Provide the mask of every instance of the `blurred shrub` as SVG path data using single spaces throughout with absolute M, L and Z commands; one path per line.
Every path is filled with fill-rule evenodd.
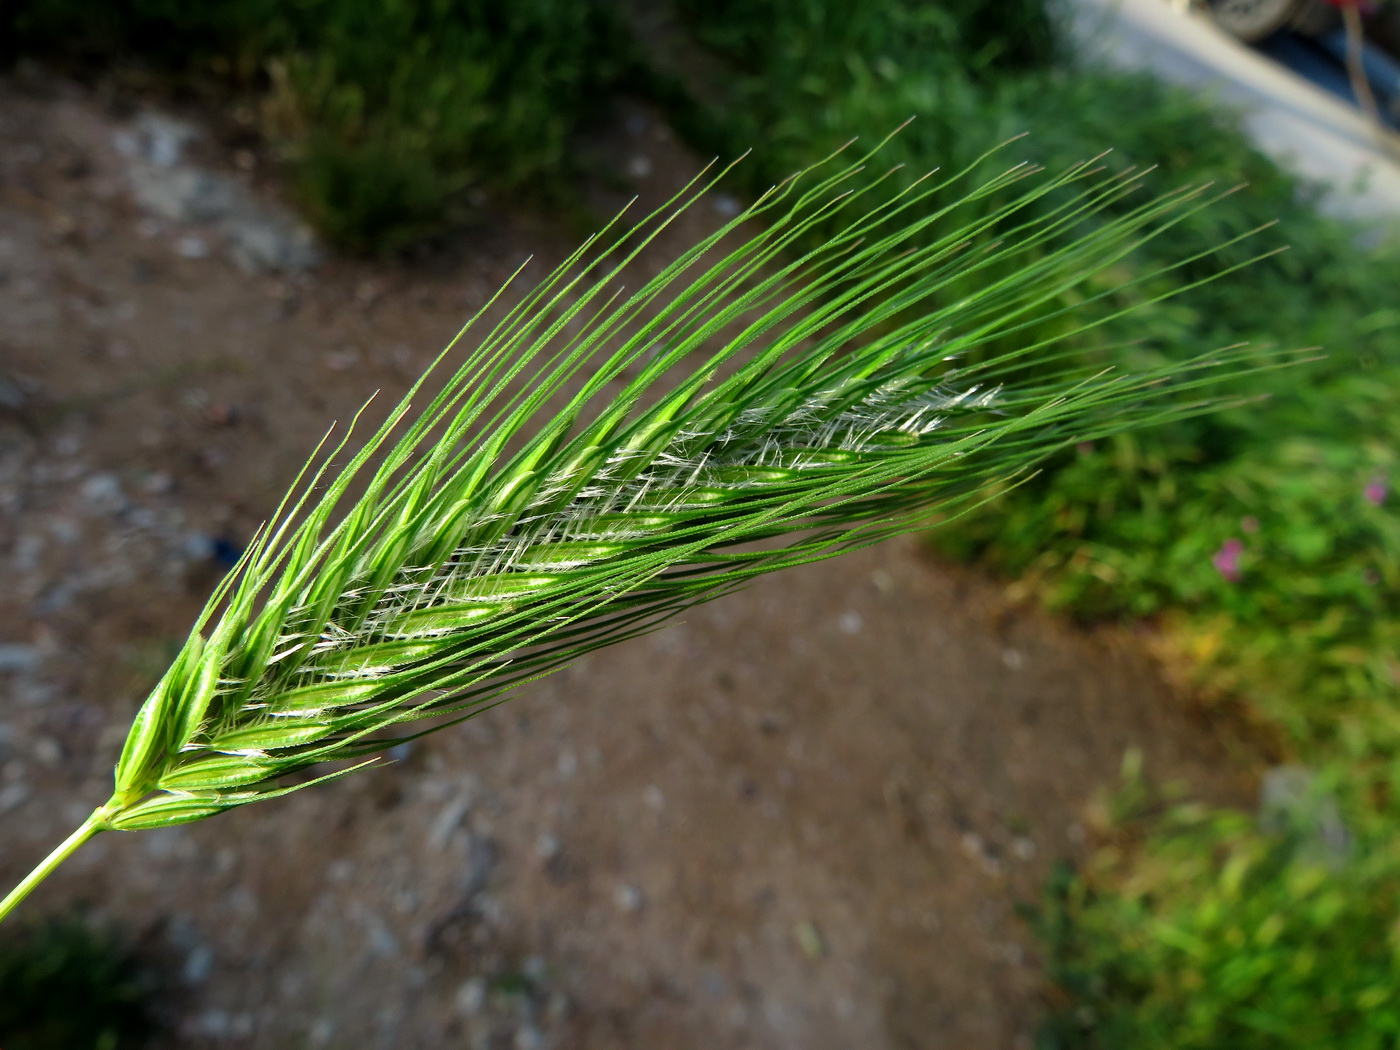
M 1400 540 L 1395 498 L 1369 499 L 1400 466 L 1400 416 L 1392 410 L 1400 378 L 1400 313 L 1389 305 L 1400 282 L 1400 251 L 1358 249 L 1357 231 L 1310 208 L 1311 192 L 1255 151 L 1219 111 L 1149 78 L 1074 66 L 1054 40 L 1053 23 L 1036 0 L 1009 3 L 1000 45 L 978 2 L 955 6 L 956 15 L 907 0 L 850 5 L 830 0 L 736 5 L 681 0 L 700 36 L 742 75 L 720 84 L 710 136 L 766 145 L 747 162 L 754 187 L 766 185 L 857 133 L 881 135 L 910 114 L 916 120 L 879 154 L 877 163 L 905 165 L 886 185 L 891 193 L 936 165 L 954 170 L 1024 129 L 1032 134 L 1004 153 L 1056 168 L 1115 148 L 1106 162 L 1157 168 L 1154 188 L 1209 182 L 1247 187 L 1186 218 L 1099 282 L 1140 281 L 1134 289 L 1102 301 L 1097 309 L 1139 308 L 1108 328 L 1102 345 L 1076 347 L 1086 366 L 1131 365 L 1196 354 L 1236 341 L 1323 346 L 1328 353 L 1312 365 L 1248 378 L 1234 388 L 1243 396 L 1270 395 L 1239 410 L 1119 438 L 1063 457 L 1051 470 L 932 537 L 943 550 L 1021 578 L 1050 605 L 1085 618 L 1162 616 L 1171 626 L 1169 645 L 1201 686 L 1220 694 L 1244 694 L 1302 741 L 1346 738 L 1350 755 L 1400 754 Z M 1236 276 L 1157 302 L 1170 287 L 1247 264 Z M 1238 543 L 1239 572 L 1221 573 L 1216 556 Z M 1278 232 L 1243 237 L 1277 220 Z M 1287 243 L 1290 251 L 1254 259 Z M 1097 293 L 1093 284 L 1066 297 Z
M 112 934 L 97 930 L 80 916 L 68 916 L 24 928 L 5 928 L 0 934 L 0 1045 L 7 1050 L 130 1050 L 143 1044 L 152 1030 L 153 986 L 140 970 L 135 959 Z
M 1161 616 L 1164 654 L 1207 694 L 1246 696 L 1256 709 L 1283 727 L 1303 753 L 1344 755 L 1356 771 L 1400 758 L 1400 514 L 1386 482 L 1400 468 L 1400 417 L 1394 409 L 1400 366 L 1389 365 L 1340 376 L 1322 376 L 1251 410 L 1244 434 L 1226 434 L 1235 455 L 1221 458 L 1196 445 L 1127 437 L 1078 453 L 1055 470 L 939 539 L 945 550 L 974 555 L 1022 579 L 1051 605 L 1085 616 Z
M 262 128 L 289 160 L 294 181 L 311 218 L 332 242 L 352 250 L 391 251 L 439 229 L 461 214 L 468 191 L 479 188 L 534 192 L 551 190 L 570 174 L 568 139 L 638 67 L 630 40 L 605 0 L 212 0 L 195 4 L 170 0 L 20 0 L 7 6 L 9 54 L 47 54 L 84 63 L 138 57 L 168 72 L 226 81 L 258 95 Z
M 1400 846 L 1393 832 L 1395 820 L 1350 807 L 1353 829 L 1349 839 L 1321 849 L 1304 821 L 1262 832 L 1252 818 L 1239 814 L 1181 805 L 1147 827 L 1132 818 L 1117 825 L 1118 840 L 1100 851 L 1083 877 L 1059 870 L 1033 920 L 1049 951 L 1048 970 L 1065 994 L 1038 1039 L 1039 1050 L 1273 1050 L 1280 1047 L 1386 1050 L 1400 1043 L 1400 925 L 1395 920 L 1400 884 Z
M 1356 846 L 1344 864 L 1319 863 L 1287 833 L 1266 834 L 1245 814 L 1180 807 L 1163 820 L 1144 818 L 1098 854 L 1083 876 L 1062 875 L 1039 917 L 1061 1003 L 1043 1034 L 1042 1047 L 1183 1049 L 1400 1047 L 1400 809 L 1400 512 L 1389 486 L 1400 478 L 1400 312 L 1392 308 L 1400 277 L 1400 251 L 1358 247 L 1358 230 L 1314 211 L 1315 194 L 1251 148 L 1226 114 L 1150 78 L 1078 66 L 1053 39 L 1053 24 L 1038 3 L 927 5 L 908 0 L 737 3 L 680 0 L 695 30 L 733 75 L 714 77 L 704 90 L 711 107 L 694 131 L 722 153 L 761 144 L 746 166 L 755 191 L 858 134 L 877 138 L 912 114 L 916 119 L 874 161 L 906 166 L 886 183 L 890 194 L 936 165 L 952 171 L 1024 130 L 1032 134 L 1002 153 L 1055 168 L 1114 149 L 1106 164 L 1155 168 L 1154 189 L 1206 182 L 1246 186 L 1143 246 L 1103 281 L 1138 280 L 1137 286 L 1090 308 L 1140 307 L 1096 345 L 1075 344 L 1085 365 L 1131 365 L 1202 352 L 1239 341 L 1325 347 L 1325 357 L 1306 366 L 1252 376 L 1221 392 L 1255 399 L 1235 410 L 1075 448 L 1038 476 L 930 535 L 941 550 L 1018 577 L 1020 590 L 1085 620 L 1154 618 L 1167 663 L 1205 695 L 1241 699 L 1287 750 L 1312 765 L 1340 796 Z M 1249 263 L 1241 273 L 1161 302 L 1168 287 Z M 1069 302 L 1101 291 L 1093 285 L 1066 294 Z M 1278 230 L 1239 239 L 1274 220 Z M 1290 251 L 1254 259 L 1286 243 Z M 1004 29 L 985 14 L 1005 13 Z

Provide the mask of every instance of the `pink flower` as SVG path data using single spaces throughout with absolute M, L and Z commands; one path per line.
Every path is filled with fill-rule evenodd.
M 1363 494 L 1366 501 L 1374 506 L 1380 506 L 1384 501 L 1389 490 L 1385 476 L 1378 474 L 1369 481 L 1363 490 Z
M 1214 556 L 1212 560 L 1213 565 L 1228 582 L 1237 582 L 1241 576 L 1240 560 L 1244 550 L 1244 544 L 1238 539 L 1233 537 L 1226 540 L 1220 549 Z

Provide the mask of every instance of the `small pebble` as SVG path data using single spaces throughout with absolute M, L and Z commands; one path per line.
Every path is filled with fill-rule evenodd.
M 181 550 L 185 557 L 192 561 L 202 561 L 209 560 L 214 557 L 215 543 L 214 539 L 201 533 L 192 532 L 187 534 L 181 545 Z
M 197 1017 L 195 1023 L 195 1027 L 199 1033 L 216 1039 L 225 1038 L 230 1034 L 232 1022 L 227 1012 L 215 1009 L 207 1011 Z
M 536 854 L 542 860 L 547 862 L 558 856 L 562 848 L 560 840 L 556 835 L 547 832 L 541 834 L 536 841 Z
M 467 1017 L 479 1014 L 485 1006 L 487 988 L 485 980 L 479 976 L 470 978 L 459 986 L 454 997 L 454 1006 L 459 1015 Z
M 342 882 L 351 878 L 355 872 L 355 863 L 347 859 L 340 859 L 331 863 L 326 870 L 331 881 Z
M 558 757 L 556 768 L 559 778 L 565 780 L 570 779 L 577 773 L 578 763 L 576 755 L 571 750 L 564 750 Z
M 727 218 L 737 215 L 740 211 L 742 206 L 739 200 L 731 195 L 719 194 L 713 198 L 712 207 L 720 215 Z
M 58 741 L 50 737 L 41 737 L 35 741 L 33 752 L 34 756 L 41 765 L 51 768 L 59 764 L 63 756 L 62 749 Z
M 30 791 L 28 784 L 23 782 L 14 782 L 0 790 L 0 812 L 6 812 L 18 806 L 28 798 Z
M 200 945 L 191 951 L 187 957 L 182 972 L 183 981 L 188 985 L 200 985 L 208 978 L 212 970 L 214 961 L 214 953 L 208 946 Z
M 0 673 L 11 673 L 33 671 L 40 663 L 40 650 L 35 646 L 15 643 L 13 644 L 0 644 Z
M 84 481 L 80 490 L 83 500 L 95 509 L 103 511 L 115 510 L 124 502 L 119 481 L 114 475 L 107 473 L 99 473 L 93 475 Z
M 360 361 L 361 356 L 359 350 L 352 348 L 343 348 L 336 351 L 329 351 L 323 355 L 322 363 L 328 370 L 342 372 L 350 369 Z
M 429 846 L 435 850 L 443 848 L 471 810 L 471 795 L 464 791 L 448 802 L 439 813 L 430 826 L 428 838 Z
M 397 939 L 382 919 L 372 914 L 368 919 L 368 944 L 371 954 L 381 957 L 395 957 L 399 952 L 399 944 Z

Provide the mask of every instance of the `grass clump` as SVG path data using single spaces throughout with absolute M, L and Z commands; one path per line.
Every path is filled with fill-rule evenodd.
M 1177 804 L 1151 820 L 1142 811 L 1122 813 L 1090 866 L 1077 876 L 1061 868 L 1035 915 L 1035 926 L 1048 947 L 1049 974 L 1065 993 L 1039 1037 L 1040 1050 L 1100 1050 L 1128 1046 L 1154 1050 L 1271 1050 L 1278 1047 L 1336 1047 L 1340 1050 L 1385 1050 L 1400 1043 L 1400 926 L 1395 921 L 1395 903 L 1400 892 L 1400 854 L 1392 821 L 1359 804 L 1337 805 L 1337 796 L 1313 781 L 1293 812 L 1260 822 L 1249 814 Z
M 606 0 L 470 0 L 418 3 L 389 0 L 216 0 L 192 5 L 148 0 L 17 0 L 0 17 L 0 36 L 7 32 L 9 53 L 55 56 L 87 64 L 138 59 L 191 85 L 210 81 L 239 90 L 256 105 L 255 123 L 285 159 L 307 215 L 330 241 L 344 250 L 394 252 L 469 215 L 474 193 L 555 194 L 570 174 L 569 141 L 637 66 L 631 41 Z

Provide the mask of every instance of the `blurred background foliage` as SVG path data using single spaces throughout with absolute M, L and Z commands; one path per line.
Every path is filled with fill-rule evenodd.
M 6 1050 L 125 1050 L 142 1045 L 153 1029 L 156 988 L 146 966 L 118 936 L 95 925 L 79 913 L 16 929 L 6 927 L 6 937 L 0 941 L 0 1031 Z
M 569 140 L 638 67 L 632 42 L 611 6 L 599 0 L 258 0 L 11 0 L 4 45 L 10 56 L 40 55 L 82 71 L 118 62 L 139 62 L 188 89 L 237 94 L 257 107 L 256 125 L 286 161 L 293 185 L 308 216 L 333 245 L 355 251 L 392 252 L 453 224 L 474 189 L 546 193 L 576 174 L 570 163 Z
M 1032 134 L 1004 151 L 1054 168 L 1114 149 L 1106 164 L 1157 168 L 1148 181 L 1156 189 L 1201 182 L 1244 187 L 1140 250 L 1117 278 L 1136 278 L 1180 259 L 1210 254 L 1177 270 L 1172 280 L 1191 282 L 1287 243 L 1290 249 L 1162 303 L 1154 280 L 1139 289 L 1142 308 L 1079 351 L 1086 361 L 1130 364 L 1245 341 L 1325 348 L 1315 364 L 1246 380 L 1239 392 L 1268 396 L 1235 411 L 1076 448 L 1040 476 L 931 535 L 938 549 L 1020 580 L 1020 590 L 1082 620 L 1152 621 L 1167 664 L 1207 700 L 1241 702 L 1269 748 L 1308 765 L 1352 835 L 1348 852 L 1325 863 L 1296 846 L 1297 830 L 1264 825 L 1249 815 L 1182 805 L 1120 813 L 1102 829 L 1109 841 L 1084 871 L 1059 877 L 1037 913 L 1050 975 L 1062 992 L 1041 1037 L 1042 1047 L 1392 1047 L 1400 1044 L 1400 838 L 1400 519 L 1388 484 L 1400 464 L 1400 312 L 1393 308 L 1400 258 L 1393 245 L 1362 247 L 1361 231 L 1317 212 L 1315 194 L 1251 148 L 1227 113 L 1149 78 L 1077 63 L 1050 10 L 1037 1 L 955 5 L 957 16 L 912 2 L 736 4 L 680 0 L 698 36 L 745 74 L 723 81 L 724 119 L 701 129 L 721 153 L 758 145 L 747 175 L 756 190 L 855 133 L 880 134 L 912 114 L 917 118 L 880 156 L 914 176 L 937 164 L 954 169 L 1023 130 Z M 1277 220 L 1278 228 L 1211 250 Z
M 876 140 L 914 115 L 878 161 L 906 167 L 886 184 L 891 194 L 934 165 L 952 171 L 1026 130 L 1001 156 L 1057 168 L 1113 149 L 1106 166 L 1154 168 L 1147 185 L 1158 190 L 1202 182 L 1245 188 L 1190 216 L 1100 280 L 1135 285 L 1082 307 L 1105 313 L 1134 302 L 1140 309 L 1075 346 L 1084 365 L 1146 363 L 1244 341 L 1326 348 L 1317 362 L 1244 380 L 1235 392 L 1264 398 L 1215 416 L 1075 448 L 1036 478 L 932 535 L 939 550 L 1018 579 L 1021 591 L 1081 620 L 1147 621 L 1169 668 L 1206 700 L 1242 705 L 1273 752 L 1305 766 L 1348 830 L 1348 849 L 1320 860 L 1292 827 L 1186 804 L 1118 805 L 1093 864 L 1056 878 L 1036 916 L 1059 995 L 1041 1040 L 1048 1047 L 1394 1047 L 1400 1044 L 1400 835 L 1400 519 L 1390 481 L 1399 477 L 1400 253 L 1315 210 L 1315 194 L 1250 147 L 1227 113 L 1155 80 L 1080 63 L 1045 0 L 862 0 L 673 0 L 681 47 L 703 57 L 696 63 L 658 62 L 624 9 L 600 0 L 216 0 L 20 0 L 6 5 L 0 47 L 84 70 L 135 60 L 172 83 L 229 94 L 256 109 L 258 129 L 283 159 L 306 213 L 332 242 L 349 250 L 391 253 L 459 222 L 479 189 L 549 202 L 567 200 L 580 174 L 573 143 L 621 92 L 652 99 L 701 152 L 728 156 L 755 148 L 736 176 L 755 193 L 857 134 Z M 1245 271 L 1159 302 L 1162 291 L 1253 260 Z
M 1040 1050 L 1131 1047 L 1146 1050 L 1191 1050 L 1338 1047 L 1354 1050 L 1386 1050 L 1400 1041 L 1400 924 L 1395 921 L 1400 889 L 1400 848 L 1392 819 L 1374 808 L 1352 807 L 1344 824 L 1336 800 L 1346 772 L 1334 767 L 1321 776 L 1309 772 L 1293 780 L 1306 786 L 1284 805 L 1265 806 L 1262 821 L 1253 815 L 1155 799 L 1140 781 L 1126 780 L 1104 825 L 1105 839 L 1085 871 L 1058 870 L 1031 920 L 1047 949 L 1048 976 L 1059 986 L 1058 1006 L 1040 1033 Z

